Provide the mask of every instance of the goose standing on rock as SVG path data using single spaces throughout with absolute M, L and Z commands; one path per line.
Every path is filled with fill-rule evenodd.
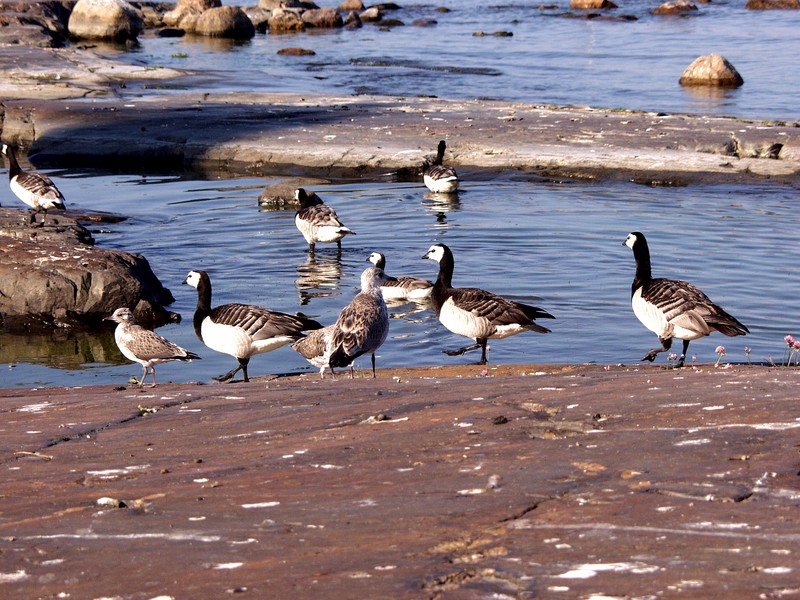
M 104 319 L 118 323 L 114 333 L 116 343 L 122 354 L 131 361 L 140 363 L 143 367 L 143 374 L 139 386 L 143 387 L 148 371 L 152 374 L 152 387 L 156 387 L 155 365 L 173 360 L 190 361 L 201 357 L 169 341 L 152 331 L 137 325 L 132 310 L 123 307 L 116 309 L 114 313 Z
M 662 347 L 651 349 L 641 360 L 654 361 L 658 353 L 669 351 L 674 337 L 683 340 L 683 349 L 677 366 L 683 366 L 690 341 L 707 336 L 715 330 L 727 336 L 733 337 L 750 333 L 748 328 L 713 302 L 699 289 L 688 282 L 661 278 L 653 280 L 649 248 L 643 233 L 631 232 L 623 244 L 632 249 L 636 263 L 636 270 L 631 290 L 633 311 L 642 324 L 658 336 Z
M 413 300 L 418 301 L 426 299 L 430 297 L 433 287 L 433 283 L 428 280 L 420 278 L 407 276 L 402 276 L 397 278 L 384 275 L 380 288 L 385 300 Z M 374 252 L 370 254 L 367 260 L 380 270 L 385 270 L 385 257 L 382 253 Z
M 14 147 L 3 143 L 2 148 L 2 154 L 8 158 L 9 164 L 9 181 L 12 192 L 21 200 L 33 209 L 29 222 L 34 225 L 37 212 L 43 212 L 43 218 L 38 226 L 44 226 L 48 209 L 65 209 L 64 197 L 49 177 L 43 174 L 33 171 L 23 171 L 18 162 Z
M 539 333 L 549 333 L 550 330 L 533 322 L 537 318 L 556 318 L 542 309 L 506 299 L 491 292 L 477 288 L 452 288 L 452 277 L 454 269 L 454 257 L 449 247 L 443 244 L 433 244 L 422 258 L 433 260 L 439 263 L 439 274 L 432 291 L 431 298 L 436 313 L 440 321 L 447 329 L 456 334 L 475 339 L 476 344 L 452 351 L 444 351 L 447 355 L 455 356 L 481 347 L 482 355 L 479 364 L 487 364 L 487 339 L 502 339 L 527 330 Z
M 331 354 L 329 362 L 331 370 L 351 365 L 351 378 L 352 374 L 352 361 L 364 354 L 371 354 L 373 379 L 376 377 L 375 362 L 375 353 L 387 338 L 389 327 L 389 314 L 380 287 L 384 275 L 382 270 L 375 267 L 369 267 L 361 274 L 361 290 L 350 303 L 340 313 L 331 336 Z
M 300 202 L 300 207 L 295 216 L 295 223 L 298 229 L 302 234 L 309 246 L 309 251 L 314 252 L 316 242 L 330 243 L 336 242 L 338 248 L 341 249 L 341 239 L 348 234 L 356 234 L 341 222 L 333 208 L 324 204 L 316 193 L 308 194 L 304 188 L 298 188 L 295 193 L 296 199 Z
M 196 336 L 208 347 L 218 352 L 231 355 L 238 360 L 238 366 L 227 373 L 216 378 L 219 381 L 226 381 L 232 378 L 239 370 L 243 370 L 244 382 L 249 382 L 248 365 L 251 357 L 257 354 L 269 352 L 303 337 L 303 331 L 322 328 L 320 323 L 302 316 L 295 316 L 252 305 L 233 303 L 211 308 L 212 289 L 210 279 L 206 272 L 192 270 L 183 283 L 197 288 L 198 300 L 193 320 Z
M 436 158 L 432 159 L 426 159 L 423 163 L 423 179 L 426 186 L 431 192 L 438 193 L 453 193 L 457 191 L 459 183 L 458 177 L 454 168 L 443 166 L 443 158 L 446 147 L 446 142 L 442 139 L 438 145 Z

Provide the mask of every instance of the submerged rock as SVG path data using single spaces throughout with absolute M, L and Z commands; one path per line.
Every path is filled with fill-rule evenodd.
M 689 0 L 671 0 L 662 4 L 653 10 L 653 14 L 660 15 L 671 15 L 694 11 L 698 10 L 697 6 Z
M 0 207 L 0 325 L 9 330 L 44 330 L 55 327 L 81 327 L 94 326 L 120 306 L 132 307 L 139 321 L 161 323 L 177 320 L 178 316 L 167 311 L 164 306 L 172 303 L 174 298 L 153 273 L 147 260 L 141 255 L 95 247 L 90 233 L 73 218 L 62 214 L 48 215 L 46 225 L 32 228 L 28 223 L 28 211 Z
M 680 85 L 690 86 L 740 87 L 745 82 L 741 76 L 732 64 L 720 54 L 715 53 L 708 55 L 700 56 L 686 68 L 679 81 Z

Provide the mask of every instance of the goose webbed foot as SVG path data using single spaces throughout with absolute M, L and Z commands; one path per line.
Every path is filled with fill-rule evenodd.
M 666 352 L 671 348 L 672 342 L 672 338 L 658 338 L 662 345 L 660 348 L 654 348 L 650 349 L 648 353 L 640 361 L 646 361 L 653 362 L 659 353 Z M 685 351 L 685 345 L 684 348 Z
M 476 343 L 476 344 L 464 347 L 454 350 L 442 350 L 443 353 L 449 356 L 459 356 L 469 351 L 477 349 L 481 347 L 481 345 Z
M 220 382 L 224 382 L 228 381 L 233 378 L 236 373 L 243 367 L 238 366 L 237 367 L 224 374 L 214 378 L 213 379 Z

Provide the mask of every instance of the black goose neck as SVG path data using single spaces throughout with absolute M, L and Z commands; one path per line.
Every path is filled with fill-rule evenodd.
M 443 161 L 444 154 L 446 147 L 445 141 L 441 140 L 437 148 L 437 155 L 434 164 L 437 165 L 442 165 Z
M 650 254 L 648 245 L 646 239 L 639 234 L 633 246 L 633 251 L 636 264 L 636 272 L 633 284 L 634 290 L 648 281 L 652 279 L 652 271 Z
M 198 297 L 197 306 L 197 310 L 200 311 L 206 312 L 210 311 L 211 306 L 212 290 L 210 279 L 206 273 L 201 272 L 197 287 Z
M 441 260 L 439 264 L 439 270 L 436 285 L 441 288 L 448 288 L 452 287 L 452 278 L 454 270 L 454 258 L 452 253 L 449 248 L 443 245 L 444 252 Z
M 8 145 L 6 154 L 8 158 L 9 162 L 9 179 L 13 179 L 15 176 L 19 175 L 22 171 L 17 159 L 15 150 L 12 146 Z

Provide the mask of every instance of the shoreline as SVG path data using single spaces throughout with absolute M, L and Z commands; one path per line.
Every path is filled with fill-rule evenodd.
M 712 364 L 669 371 L 651 366 L 504 365 L 490 368 L 500 376 L 473 376 L 448 368 L 381 371 L 379 379 L 321 381 L 315 377 L 201 386 L 163 384 L 153 389 L 71 388 L 0 392 L 0 408 L 6 416 L 0 461 L 8 473 L 0 522 L 4 592 L 19 597 L 46 596 L 151 598 L 157 595 L 218 597 L 232 593 L 288 598 L 314 591 L 327 597 L 512 597 L 609 595 L 634 597 L 644 589 L 670 597 L 732 591 L 748 597 L 793 587 L 800 542 L 796 453 L 785 451 L 796 443 L 796 393 L 800 370 L 739 365 L 714 369 Z

